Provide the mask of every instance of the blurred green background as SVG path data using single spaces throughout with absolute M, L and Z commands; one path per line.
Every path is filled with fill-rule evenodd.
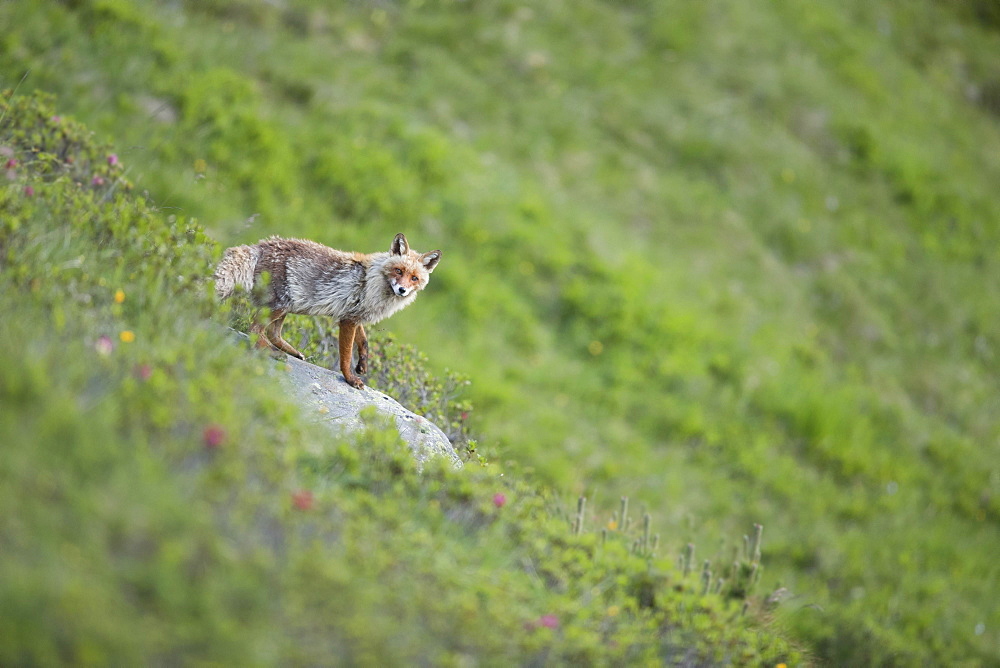
M 767 526 L 764 589 L 789 589 L 777 621 L 820 659 L 835 665 L 994 665 L 1000 662 L 1000 334 L 1000 10 L 988 0 L 873 3 L 605 1 L 497 2 L 462 1 L 314 2 L 76 0 L 0 3 L 0 87 L 54 92 L 59 106 L 115 145 L 128 176 L 166 214 L 197 219 L 225 247 L 275 233 L 368 252 L 385 249 L 400 230 L 417 250 L 443 249 L 444 257 L 420 303 L 378 326 L 425 352 L 431 369 L 467 374 L 481 449 L 512 473 L 558 490 L 568 500 L 584 493 L 605 519 L 623 493 L 647 506 L 673 550 L 690 541 L 727 555 L 723 540 L 757 521 Z M 310 319 L 292 317 L 285 326 L 291 342 Z

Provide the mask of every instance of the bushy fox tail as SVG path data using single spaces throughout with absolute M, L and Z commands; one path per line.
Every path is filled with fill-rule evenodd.
M 214 273 L 216 295 L 220 299 L 225 299 L 231 296 L 238 286 L 249 292 L 253 287 L 255 269 L 260 256 L 260 247 L 243 245 L 228 248 L 225 252 Z

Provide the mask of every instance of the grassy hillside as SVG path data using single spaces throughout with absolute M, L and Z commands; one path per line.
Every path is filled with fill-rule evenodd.
M 280 396 L 280 365 L 228 341 L 206 274 L 219 250 L 194 222 L 153 209 L 124 176 L 129 167 L 109 148 L 94 144 L 84 126 L 57 113 L 41 96 L 0 100 L 0 149 L 5 155 L 5 180 L 0 192 L 0 332 L 11 344 L 0 371 L 0 500 L 7 509 L 0 526 L 0 662 L 4 665 L 143 665 L 209 663 L 244 665 L 587 663 L 668 662 L 682 664 L 798 662 L 803 654 L 770 628 L 766 606 L 750 596 L 760 564 L 759 534 L 730 574 L 715 566 L 718 578 L 700 573 L 692 559 L 678 567 L 672 552 L 657 545 L 649 517 L 621 511 L 622 525 L 600 534 L 590 521 L 570 523 L 553 496 L 475 460 L 458 472 L 446 460 L 428 463 L 421 474 L 398 434 L 375 421 L 352 441 L 340 442 Z M 440 397 L 444 422 L 462 405 L 447 397 L 447 384 L 431 379 L 418 356 L 382 341 L 380 365 L 390 391 Z
M 277 231 L 358 250 L 382 249 L 401 230 L 417 249 L 443 248 L 444 258 L 422 302 L 384 325 L 426 352 L 431 367 L 468 373 L 483 445 L 512 472 L 535 475 L 570 498 L 587 493 L 595 522 L 606 523 L 621 492 L 648 505 L 677 550 L 690 538 L 705 546 L 758 520 L 769 526 L 764 587 L 786 586 L 793 595 L 777 614 L 822 657 L 839 665 L 1000 662 L 1000 613 L 994 601 L 1000 575 L 1000 405 L 998 356 L 1000 173 L 1000 35 L 990 3 L 918 1 L 879 7 L 852 1 L 831 6 L 797 3 L 545 2 L 280 3 L 226 1 L 161 3 L 97 2 L 0 4 L 2 85 L 54 91 L 61 106 L 114 142 L 131 178 L 166 212 L 199 219 L 216 238 L 240 243 Z M 286 329 L 312 327 L 301 318 Z

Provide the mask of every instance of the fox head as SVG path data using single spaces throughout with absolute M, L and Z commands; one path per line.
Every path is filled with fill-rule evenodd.
M 407 241 L 404 235 L 400 233 L 395 236 L 390 248 L 390 256 L 384 267 L 385 276 L 394 295 L 401 297 L 407 297 L 421 290 L 427 285 L 430 274 L 438 264 L 442 254 L 440 250 L 436 250 L 421 254 L 410 249 Z

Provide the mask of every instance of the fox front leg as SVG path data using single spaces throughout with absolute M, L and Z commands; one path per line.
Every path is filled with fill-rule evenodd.
M 355 372 L 360 375 L 365 375 L 368 371 L 369 348 L 368 341 L 363 325 L 358 324 L 355 331 L 355 336 L 358 352 L 358 356 L 359 360 L 355 368 Z
M 341 320 L 339 324 L 339 338 L 338 338 L 340 358 L 340 368 L 346 382 L 357 389 L 364 387 L 364 382 L 352 371 L 351 366 L 355 335 L 359 325 L 355 322 L 347 320 Z

